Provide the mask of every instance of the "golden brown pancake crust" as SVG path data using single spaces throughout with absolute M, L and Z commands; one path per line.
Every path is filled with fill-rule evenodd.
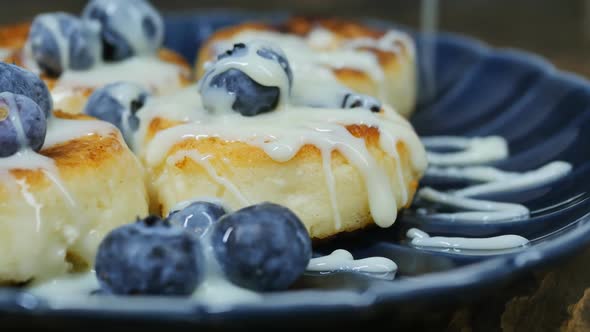
M 126 148 L 121 141 L 117 132 L 114 131 L 108 136 L 89 135 L 58 144 L 42 150 L 40 154 L 53 160 L 63 176 L 67 177 L 68 172 L 80 172 L 85 169 L 90 170 L 98 168 L 104 163 L 112 159 L 117 158 L 120 154 L 124 153 Z M 28 184 L 34 187 L 37 185 L 48 185 L 49 181 L 40 170 L 20 169 L 14 169 L 9 172 L 18 179 L 26 178 Z M 55 111 L 54 116 L 61 119 L 80 120 L 96 120 L 93 118 L 83 114 L 75 115 L 59 111 Z
M 23 22 L 21 23 L 15 24 L 7 26 L 0 28 L 0 48 L 13 49 L 17 49 L 22 48 L 25 44 L 28 37 L 29 32 L 30 28 L 30 22 Z

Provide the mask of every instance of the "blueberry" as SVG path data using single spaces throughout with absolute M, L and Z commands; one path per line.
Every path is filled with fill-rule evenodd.
M 200 83 L 200 91 L 204 107 L 211 112 L 223 112 L 230 109 L 246 116 L 251 116 L 272 111 L 277 107 L 282 97 L 286 97 L 290 93 L 293 76 L 290 66 L 282 50 L 271 44 L 261 41 L 252 41 L 247 44 L 241 43 L 234 44 L 233 48 L 218 55 L 217 61 L 210 66 Z
M 172 227 L 168 222 L 156 217 L 152 216 L 132 224 L 125 225 L 110 232 L 99 245 L 95 266 L 96 275 L 103 290 L 107 293 L 122 295 L 189 295 L 194 291 L 203 278 L 203 270 L 204 258 L 201 246 L 197 240 L 187 232 L 177 227 Z
M 31 99 L 25 96 L 15 94 L 8 92 L 2 92 L 0 95 L 0 157 L 8 157 L 25 148 L 29 148 L 37 152 L 41 149 L 45 140 L 47 127 L 46 119 L 44 114 L 40 107 Z
M 217 59 L 219 60 L 230 57 L 237 57 L 242 56 L 247 54 L 246 44 L 242 43 L 236 43 L 231 50 L 227 50 L 224 52 L 218 55 Z
M 96 22 L 84 21 L 72 15 L 60 12 L 40 15 L 36 17 L 32 24 L 29 36 L 29 40 L 33 57 L 41 69 L 48 75 L 58 77 L 65 69 L 83 70 L 91 68 L 100 60 L 102 49 L 99 32 L 100 28 Z
M 173 211 L 167 218 L 171 224 L 184 228 L 192 232 L 197 237 L 201 238 L 206 235 L 213 224 L 226 213 L 225 209 L 221 206 L 213 203 L 201 201 L 197 201 L 192 203 L 181 210 Z
M 164 24 L 161 16 L 148 1 L 142 0 L 92 0 L 86 7 L 83 12 L 83 17 L 89 19 L 95 20 L 100 22 L 102 27 L 103 54 L 104 60 L 117 61 L 123 60 L 135 55 L 139 55 L 155 53 L 162 45 L 164 36 Z
M 95 90 L 89 98 L 84 110 L 84 113 L 105 121 L 109 122 L 119 128 L 130 147 L 133 147 L 133 135 L 139 128 L 140 120 L 137 115 L 138 111 L 144 106 L 149 95 L 149 92 L 141 86 L 133 83 L 123 82 L 116 82 Z
M 276 61 L 282 67 L 288 78 L 290 88 L 292 86 L 293 76 L 292 70 L 288 61 L 285 54 L 280 49 L 262 46 L 257 51 L 258 55 L 264 58 Z
M 362 108 L 367 109 L 373 112 L 379 112 L 381 108 L 381 104 L 378 100 L 374 98 L 369 96 L 356 93 L 348 93 L 344 96 L 341 107 L 344 108 Z
M 215 90 L 222 89 L 228 93 L 228 98 L 233 98 L 231 105 L 232 110 L 240 113 L 245 116 L 253 116 L 272 111 L 277 107 L 280 96 L 280 89 L 276 87 L 263 86 L 255 81 L 242 71 L 237 69 L 232 68 L 213 77 L 210 82 L 209 88 L 201 88 L 201 94 L 204 107 L 209 110 L 216 111 L 219 107 L 223 107 L 228 104 L 220 100 L 220 96 Z
M 304 225 L 295 214 L 288 209 L 279 205 L 271 203 L 264 203 L 248 207 L 222 217 L 214 227 L 211 236 L 211 241 L 215 255 L 227 278 L 236 285 L 258 291 L 286 290 L 304 271 L 311 257 L 311 241 Z
M 39 105 L 43 111 L 46 117 L 49 117 L 53 106 L 53 102 L 49 91 L 46 85 L 38 76 L 31 72 L 11 64 L 0 62 L 0 91 L 4 91 L 22 95 L 29 97 Z
M 82 29 L 77 33 L 73 33 L 70 38 L 69 55 L 69 68 L 76 70 L 83 70 L 91 68 L 101 61 L 102 49 L 102 45 L 100 35 L 100 25 L 94 21 L 81 20 Z

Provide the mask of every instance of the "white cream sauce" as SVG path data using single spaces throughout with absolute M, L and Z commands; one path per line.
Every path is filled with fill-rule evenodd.
M 9 48 L 1 48 L 0 46 L 0 61 L 4 61 L 7 58 L 13 54 L 14 50 Z
M 517 190 L 522 190 L 540 186 L 554 181 L 563 177 L 571 172 L 572 168 L 571 164 L 561 161 L 556 161 L 545 165 L 536 170 L 524 172 L 504 172 L 491 167 L 466 167 L 462 169 L 454 168 L 444 170 L 439 169 L 435 171 L 438 175 L 453 174 L 454 178 L 469 179 L 477 178 L 482 179 L 489 176 L 482 184 L 473 185 L 466 188 L 454 191 L 453 194 L 459 196 L 466 197 Z
M 511 203 L 503 203 L 491 201 L 466 198 L 438 191 L 431 188 L 422 188 L 416 196 L 420 199 L 445 205 L 446 206 L 470 211 L 465 212 L 439 213 L 425 214 L 426 217 L 469 223 L 483 223 L 521 220 L 529 218 L 529 210 L 523 205 Z M 418 214 L 420 215 L 421 210 L 417 210 Z
M 448 137 L 442 136 L 440 137 L 422 137 L 421 140 L 427 149 L 449 148 L 462 150 L 458 152 L 443 153 L 428 151 L 428 159 L 430 164 L 438 166 L 463 166 L 468 165 L 481 164 L 508 158 L 508 146 L 505 140 L 501 137 L 495 136 L 470 138 L 460 137 Z
M 507 172 L 482 164 L 503 159 L 508 156 L 508 144 L 502 137 L 493 136 L 472 138 L 452 137 L 431 137 L 422 139 L 427 148 L 433 149 L 448 148 L 461 150 L 457 152 L 426 152 L 431 165 L 426 172 L 427 176 L 473 181 L 477 183 L 461 189 L 442 192 L 429 187 L 423 188 L 417 193 L 417 199 L 424 202 L 432 202 L 461 211 L 448 213 L 432 212 L 420 207 L 416 210 L 417 216 L 429 219 L 439 219 L 464 223 L 488 223 L 511 222 L 528 219 L 530 215 L 529 208 L 519 204 L 471 198 L 475 196 L 529 189 L 550 183 L 564 177 L 572 171 L 571 164 L 561 161 L 554 161 L 536 170 L 525 172 Z M 517 235 L 506 235 L 493 238 L 481 239 L 431 237 L 416 229 L 411 229 L 406 236 L 412 238 L 412 244 L 422 247 L 457 248 L 484 250 L 489 249 L 502 249 L 521 246 L 529 241 Z
M 29 291 L 33 294 L 40 297 L 50 302 L 53 306 L 58 307 L 65 306 L 75 299 L 77 299 L 89 297 L 92 292 L 99 289 L 99 285 L 95 275 L 94 270 L 86 273 L 72 274 L 67 274 L 58 278 L 33 284 Z
M 415 228 L 411 228 L 407 233 L 408 238 L 410 238 L 413 246 L 424 248 L 449 249 L 454 250 L 499 250 L 517 248 L 527 246 L 530 242 L 526 239 L 517 235 L 506 235 L 484 238 L 443 237 L 431 237 L 426 233 Z
M 536 170 L 525 172 L 505 172 L 489 166 L 465 166 L 500 160 L 508 156 L 508 145 L 502 137 L 491 137 L 466 138 L 456 137 L 434 137 L 421 139 L 428 148 L 445 148 L 464 149 L 464 151 L 445 153 L 440 153 L 427 152 L 429 161 L 431 165 L 426 172 L 427 176 L 475 181 L 480 182 L 464 188 L 445 193 L 429 188 L 423 188 L 418 192 L 417 197 L 422 200 L 437 203 L 454 208 L 468 210 L 468 212 L 440 213 L 427 213 L 422 209 L 418 209 L 417 213 L 427 217 L 465 222 L 500 222 L 527 219 L 530 211 L 522 204 L 496 202 L 488 200 L 469 198 L 475 196 L 521 190 L 537 187 L 558 180 L 571 172 L 572 167 L 569 163 L 561 161 L 552 162 Z
M 98 135 L 104 137 L 118 133 L 118 129 L 109 123 L 97 120 L 71 120 L 58 118 L 54 116 L 48 119 L 48 128 L 46 138 L 43 147 L 43 149 L 65 143 L 74 139 L 81 138 L 87 136 Z
M 43 205 L 38 202 L 33 194 L 29 190 L 29 186 L 25 179 L 15 179 L 14 180 L 19 187 L 20 188 L 20 192 L 28 205 L 34 210 L 35 218 L 35 230 L 38 235 L 41 231 L 42 223 L 41 210 Z
M 324 49 L 333 47 L 336 43 L 337 37 L 330 31 L 322 27 L 316 27 L 311 30 L 305 38 L 310 48 L 317 49 Z
M 257 293 L 237 286 L 226 279 L 220 266 L 216 259 L 213 247 L 210 243 L 210 236 L 204 236 L 203 241 L 204 255 L 206 263 L 205 278 L 193 294 L 193 298 L 198 301 L 212 306 L 221 307 L 228 305 L 232 305 L 236 303 L 253 302 L 262 300 L 262 295 Z
M 88 70 L 74 71 L 76 70 L 67 70 L 60 76 L 55 87 L 52 91 L 56 103 L 59 103 L 60 99 L 72 93 L 75 88 L 97 88 L 112 83 L 122 81 L 134 83 L 144 87 L 155 95 L 159 95 L 168 94 L 182 87 L 181 77 L 184 73 L 184 69 L 177 65 L 165 62 L 154 56 L 136 56 L 119 62 L 105 63 Z
M 346 271 L 375 273 L 395 273 L 397 270 L 397 265 L 390 259 L 383 257 L 371 257 L 355 260 L 352 254 L 346 250 L 339 249 L 334 251 L 329 255 L 311 259 L 306 270 L 313 272 L 325 272 Z
M 137 148 L 136 152 L 142 151 L 146 144 L 145 138 L 148 132 L 149 125 L 154 119 L 158 118 L 185 123 L 192 121 L 196 121 L 208 115 L 202 106 L 201 97 L 198 91 L 198 86 L 195 84 L 181 89 L 172 94 L 148 98 L 145 105 L 137 115 L 140 120 L 140 126 L 133 139 L 133 145 Z
M 210 177 L 216 182 L 227 189 L 228 191 L 232 193 L 241 205 L 246 206 L 252 205 L 250 202 L 233 183 L 226 178 L 217 174 L 217 172 L 214 167 L 210 165 L 209 159 L 213 156 L 209 155 L 202 155 L 194 150 L 190 151 L 180 151 L 173 155 L 168 158 L 167 162 L 173 165 L 185 158 L 189 158 L 190 159 L 205 169 Z

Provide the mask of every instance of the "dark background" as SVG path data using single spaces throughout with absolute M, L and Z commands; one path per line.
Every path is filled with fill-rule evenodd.
M 440 0 L 440 25 L 443 30 L 464 33 L 481 39 L 495 46 L 520 48 L 538 53 L 546 57 L 563 69 L 574 71 L 590 76 L 590 0 Z M 206 9 L 219 8 L 247 9 L 256 11 L 289 10 L 296 13 L 317 14 L 350 17 L 374 17 L 393 21 L 415 27 L 419 26 L 420 0 L 308 0 L 286 1 L 254 0 L 247 1 L 229 0 L 152 0 L 153 4 L 166 13 L 198 11 Z M 79 13 L 85 4 L 86 0 L 57 0 L 53 1 L 31 0 L 17 0 L 0 10 L 0 24 L 12 23 L 32 18 L 37 12 L 62 10 Z

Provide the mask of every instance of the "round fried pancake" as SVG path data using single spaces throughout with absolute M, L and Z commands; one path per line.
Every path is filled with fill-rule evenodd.
M 194 88 L 147 105 L 140 115 L 143 129 L 138 132 L 138 153 L 147 170 L 152 212 L 166 216 L 178 203 L 203 198 L 220 198 L 233 210 L 256 203 L 268 201 L 284 205 L 292 209 L 303 221 L 313 238 L 325 238 L 344 231 L 352 231 L 376 223 L 371 204 L 377 201 L 393 216 L 384 223 L 393 223 L 397 211 L 410 204 L 425 167 L 425 150 L 408 122 L 388 107 L 377 114 L 364 110 L 333 110 L 293 108 L 250 118 L 229 115 L 226 119 L 210 119 L 199 105 L 199 95 Z M 391 190 L 392 196 L 373 197 L 377 189 Z M 295 152 L 286 156 L 276 156 L 276 149 Z M 344 125 L 335 124 L 332 120 L 341 116 Z M 372 173 L 378 173 L 377 184 L 371 179 Z M 273 141 L 280 143 L 273 147 L 264 144 Z
M 169 151 L 168 156 L 163 162 L 148 167 L 152 185 L 150 192 L 155 211 L 166 215 L 177 203 L 201 197 L 213 197 L 221 199 L 234 210 L 251 204 L 269 201 L 289 207 L 299 216 L 306 226 L 312 238 L 322 239 L 338 233 L 357 230 L 374 223 L 370 210 L 367 189 L 363 175 L 338 151 L 332 151 L 330 166 L 335 190 L 335 197 L 340 217 L 340 226 L 336 223 L 322 157 L 321 150 L 312 145 L 306 145 L 288 162 L 278 162 L 269 157 L 262 149 L 241 142 L 229 141 L 217 138 L 195 140 L 189 139 L 178 143 Z M 411 202 L 422 173 L 411 165 L 407 145 L 398 143 L 399 163 L 378 146 L 379 132 L 374 128 L 355 125 L 347 128 L 354 136 L 365 140 L 371 154 L 385 170 L 394 192 L 396 202 L 391 202 L 391 209 L 401 208 Z M 198 153 L 196 158 L 206 158 L 206 164 L 191 156 L 178 157 L 178 152 L 191 154 L 191 150 Z M 402 175 L 402 181 L 398 175 L 399 171 Z
M 127 147 L 117 129 L 106 123 L 80 116 L 71 116 L 56 111 L 54 121 L 76 121 L 61 123 L 49 130 L 68 130 L 76 127 L 89 129 L 79 136 L 63 141 L 54 137 L 51 146 L 44 147 L 40 154 L 20 161 L 26 168 L 7 167 L 8 160 L 0 160 L 0 284 L 14 283 L 49 278 L 73 269 L 92 266 L 97 247 L 104 236 L 112 229 L 146 215 L 148 211 L 148 196 L 145 188 L 143 170 L 138 160 Z M 66 137 L 67 133 L 48 133 L 48 136 Z M 33 167 L 37 162 L 45 171 Z
M 370 95 L 395 108 L 397 112 L 408 118 L 415 108 L 417 86 L 415 48 L 413 41 L 405 34 L 394 30 L 386 31 L 377 30 L 353 21 L 334 19 L 320 19 L 301 17 L 294 17 L 282 25 L 274 26 L 253 22 L 230 27 L 216 31 L 204 44 L 198 53 L 195 69 L 197 77 L 201 77 L 208 62 L 213 60 L 223 49 L 218 48 L 220 44 L 243 42 L 259 37 L 263 39 L 268 37 L 270 33 L 286 37 L 299 36 L 314 52 L 327 52 L 331 58 L 335 54 L 352 50 L 368 55 L 381 72 L 375 73 L 351 63 L 343 66 L 336 61 L 332 64 L 321 63 L 330 68 L 334 76 L 344 85 L 357 92 Z M 294 56 L 286 49 L 287 58 Z M 294 67 L 295 77 L 298 70 Z

